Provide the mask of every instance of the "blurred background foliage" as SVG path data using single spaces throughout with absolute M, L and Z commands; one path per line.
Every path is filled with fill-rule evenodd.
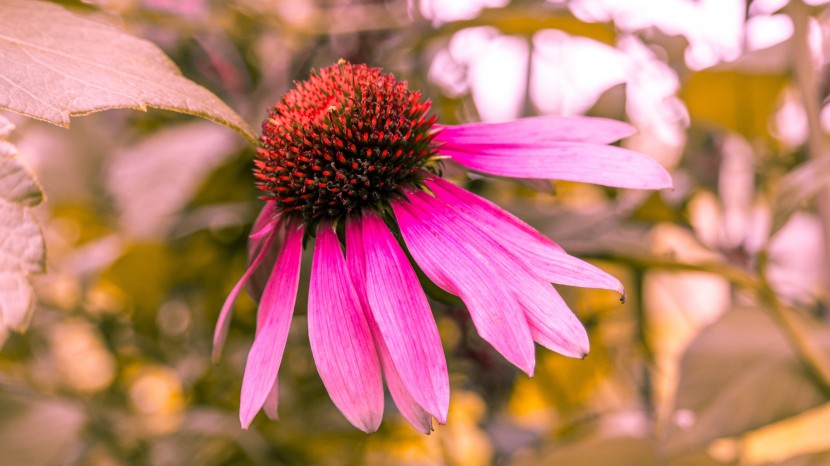
M 640 132 L 622 144 L 654 157 L 673 171 L 675 189 L 657 193 L 617 190 L 575 183 L 518 182 L 475 176 L 448 164 L 448 176 L 508 208 L 571 251 L 622 278 L 629 293 L 625 304 L 606 291 L 558 288 L 589 330 L 593 352 L 582 362 L 539 350 L 536 376 L 529 380 L 482 342 L 458 302 L 436 300 L 433 305 L 448 359 L 453 390 L 448 424 L 425 437 L 406 424 L 390 404 L 380 431 L 369 436 L 350 426 L 330 401 L 315 370 L 307 341 L 304 296 L 300 295 L 281 374 L 279 422 L 259 417 L 247 432 L 236 421 L 242 369 L 254 333 L 256 304 L 247 296 L 240 299 L 223 359 L 210 364 L 210 339 L 221 302 L 245 268 L 247 232 L 260 206 L 250 173 L 252 149 L 228 128 L 168 112 L 113 110 L 75 119 L 69 131 L 3 112 L 18 128 L 8 137 L 38 177 L 49 200 L 36 209 L 47 240 L 47 273 L 33 277 L 39 303 L 26 333 L 6 335 L 0 357 L 0 463 L 11 465 L 577 465 L 830 465 L 830 331 L 827 305 L 830 222 L 829 79 L 830 11 L 821 0 L 212 0 L 65 0 L 56 3 L 158 44 L 190 78 L 212 90 L 254 126 L 294 81 L 341 58 L 381 67 L 425 92 L 443 123 L 505 120 L 536 114 L 596 115 L 630 121 Z

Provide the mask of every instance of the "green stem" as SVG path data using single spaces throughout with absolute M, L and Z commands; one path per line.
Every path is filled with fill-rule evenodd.
M 652 368 L 655 362 L 654 350 L 650 336 L 650 321 L 649 316 L 646 311 L 643 299 L 644 295 L 644 281 L 646 268 L 635 268 L 632 275 L 636 295 L 634 300 L 635 312 L 637 320 L 636 325 L 636 337 L 642 350 L 645 361 L 641 368 L 641 373 L 642 381 L 640 387 L 640 396 L 648 416 L 652 422 L 655 418 L 655 413 L 654 388 L 652 382 Z
M 820 121 L 820 107 L 819 82 L 808 40 L 810 13 L 809 7 L 801 0 L 791 0 L 785 10 L 792 20 L 793 30 L 791 41 L 795 82 L 801 94 L 803 107 L 807 118 L 808 128 L 807 150 L 811 158 L 816 160 L 830 157 Z M 813 344 L 804 325 L 795 312 L 780 302 L 777 295 L 765 279 L 761 283 L 760 293 L 769 301 L 771 311 L 813 376 L 826 393 L 830 395 L 830 359 Z M 824 264 L 830 264 L 830 189 L 826 188 L 818 194 L 816 199 L 818 214 L 823 229 Z M 830 274 L 826 274 L 825 291 L 830 292 Z M 760 276 L 765 277 L 763 268 L 759 268 Z M 759 267 L 763 267 L 763 261 L 759 261 Z
M 762 281 L 760 293 L 769 306 L 767 308 L 794 348 L 809 374 L 814 380 L 825 396 L 830 397 L 830 359 L 815 344 L 809 333 L 809 329 L 805 325 L 802 319 L 797 312 L 782 303 L 775 292 L 766 281 Z
M 830 158 L 820 120 L 821 105 L 821 97 L 819 93 L 819 83 L 816 68 L 808 42 L 809 22 L 809 7 L 800 0 L 791 0 L 785 9 L 793 22 L 793 34 L 791 41 L 795 82 L 801 94 L 803 107 L 807 118 L 808 128 L 807 150 L 810 157 L 815 160 Z M 830 264 L 830 189 L 825 188 L 817 195 L 816 200 L 818 215 L 822 226 L 824 253 L 825 257 L 824 264 Z M 830 272 L 825 277 L 825 290 L 830 293 Z
M 581 254 L 580 257 L 584 259 L 609 261 L 636 269 L 662 269 L 671 271 L 690 272 L 697 272 L 718 275 L 739 286 L 752 289 L 757 289 L 758 285 L 755 277 L 741 268 L 718 262 L 687 263 L 679 262 L 674 259 L 648 256 L 626 255 L 612 253 L 591 255 Z
M 779 324 L 786 337 L 810 374 L 824 393 L 830 396 L 830 359 L 814 344 L 804 323 L 795 311 L 783 304 L 764 276 L 766 265 L 766 259 L 763 255 L 759 257 L 758 278 L 739 268 L 721 263 L 708 263 L 692 264 L 656 257 L 629 256 L 614 254 L 584 257 L 588 259 L 607 260 L 637 269 L 660 269 L 669 271 L 696 272 L 718 275 L 738 286 L 755 291 L 762 300 L 769 304 L 768 308 L 773 317 Z

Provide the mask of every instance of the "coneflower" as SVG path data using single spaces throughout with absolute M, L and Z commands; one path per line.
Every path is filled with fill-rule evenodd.
M 478 333 L 509 361 L 531 376 L 535 365 L 535 343 L 570 357 L 585 357 L 589 348 L 587 332 L 550 283 L 623 291 L 619 281 L 592 265 L 571 256 L 534 229 L 492 203 L 440 178 L 441 158 L 448 158 L 475 171 L 509 177 L 561 179 L 636 189 L 670 188 L 672 179 L 659 164 L 644 155 L 608 144 L 634 133 L 631 126 L 617 121 L 584 117 L 538 117 L 493 124 L 439 125 L 419 93 L 380 69 L 342 62 L 311 74 L 269 109 L 253 172 L 266 203 L 251 236 L 251 264 L 222 307 L 214 339 L 214 356 L 218 355 L 227 334 L 231 307 L 243 286 L 281 236 L 281 248 L 259 303 L 256 336 L 248 356 L 242 386 L 240 421 L 246 429 L 260 409 L 276 417 L 278 374 L 297 294 L 303 245 L 308 238 L 315 237 L 308 303 L 308 330 L 312 353 L 321 378 L 334 403 L 351 423 L 367 433 L 378 429 L 384 408 L 383 379 L 402 415 L 418 430 L 429 434 L 433 419 L 445 423 L 449 405 L 448 373 L 439 334 L 426 297 L 396 233 L 427 278 L 465 302 Z M 345 256 L 338 232 L 345 238 Z

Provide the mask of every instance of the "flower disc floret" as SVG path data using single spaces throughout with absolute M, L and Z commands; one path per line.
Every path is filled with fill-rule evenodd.
M 254 171 L 257 187 L 267 193 L 262 199 L 275 200 L 277 211 L 299 213 L 306 221 L 324 218 L 340 218 L 352 211 L 380 205 L 393 198 L 400 196 L 405 188 L 419 184 L 425 168 L 435 153 L 433 125 L 436 119 L 427 115 L 431 103 L 421 99 L 421 94 L 408 89 L 406 82 L 397 81 L 394 76 L 364 65 L 341 62 L 313 73 L 307 81 L 300 82 L 269 110 L 269 118 L 263 122 L 262 148 L 258 149 Z

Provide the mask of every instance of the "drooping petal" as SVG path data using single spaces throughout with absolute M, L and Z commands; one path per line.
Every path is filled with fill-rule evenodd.
M 555 142 L 542 146 L 527 146 L 503 147 L 480 145 L 465 146 L 457 144 L 440 148 L 440 153 L 469 168 L 485 173 L 518 178 L 540 178 L 573 181 L 598 184 L 613 187 L 639 189 L 656 189 L 671 188 L 672 179 L 666 170 L 656 161 L 646 156 L 624 148 L 580 142 Z
M 423 409 L 414 399 L 401 379 L 378 327 L 370 311 L 365 286 L 366 276 L 365 256 L 363 246 L 362 221 L 349 216 L 346 223 L 346 262 L 353 285 L 358 294 L 365 316 L 373 337 L 382 371 L 391 395 L 402 416 L 419 431 L 428 435 L 432 430 L 432 416 Z
M 480 249 L 452 217 L 458 215 L 440 201 L 423 193 L 424 197 L 432 199 L 432 203 L 424 202 L 418 194 L 410 193 L 409 201 L 401 200 L 391 203 L 409 252 L 427 276 L 440 287 L 460 297 L 467 307 L 479 335 L 487 341 L 509 361 L 530 375 L 533 374 L 535 363 L 535 349 L 529 328 L 522 309 L 511 293 L 510 287 L 502 285 L 504 278 L 496 275 L 497 268 L 489 258 L 495 245 L 490 245 L 483 241 L 482 249 L 492 246 L 491 250 Z
M 376 346 L 381 367 L 390 393 L 402 416 L 414 427 L 422 433 L 428 434 L 433 430 L 432 423 L 432 416 L 423 409 L 414 399 L 404 384 L 400 377 L 387 347 L 383 340 L 379 329 L 371 314 L 368 314 L 368 321 Z
M 292 222 L 287 227 L 285 242 L 275 263 L 274 269 L 263 293 L 258 312 L 258 331 L 248 355 L 242 386 L 240 409 L 240 420 L 243 428 L 247 428 L 256 414 L 262 407 L 276 379 L 284 350 L 297 293 L 302 252 L 303 226 L 297 222 Z
M 231 311 L 236 300 L 244 285 L 262 262 L 268 250 L 273 242 L 275 227 L 271 227 L 270 232 L 266 237 L 262 246 L 257 254 L 243 275 L 236 284 L 226 299 L 220 312 L 214 334 L 213 341 L 212 359 L 214 363 L 218 361 L 228 333 L 231 315 Z
M 277 218 L 277 201 L 267 201 L 259 212 L 251 230 L 250 238 L 255 239 L 259 239 L 271 232 L 277 224 L 274 220 Z M 256 244 L 252 243 L 255 249 L 259 249 Z
M 558 245 L 516 217 L 487 200 L 437 177 L 431 177 L 425 181 L 437 198 L 442 200 L 466 216 L 469 221 L 475 223 L 491 234 L 522 258 L 538 274 L 550 282 L 573 286 L 607 289 L 616 291 L 624 296 L 624 288 L 616 278 L 592 265 L 568 254 Z
M 425 295 L 406 256 L 383 221 L 375 213 L 367 211 L 363 215 L 362 229 L 366 269 L 366 290 L 369 306 L 400 377 L 415 401 L 441 423 L 445 423 L 449 405 L 449 383 L 446 362 L 437 328 Z
M 309 337 L 313 356 L 320 376 L 333 402 L 351 423 L 365 432 L 375 432 L 382 421 L 383 408 L 383 390 L 380 366 L 371 333 L 363 313 L 359 299 L 349 276 L 337 236 L 331 224 L 323 221 L 318 227 L 310 283 L 308 310 Z
M 587 334 L 585 328 L 564 301 L 554 287 L 549 284 L 539 282 L 527 281 L 521 289 L 521 293 L 518 297 L 524 305 L 525 313 L 534 340 L 546 348 L 569 357 L 584 358 L 588 353 L 590 348 Z
M 255 269 L 245 285 L 245 289 L 254 300 L 260 302 L 262 293 L 275 263 L 278 252 L 281 248 L 284 234 L 284 223 L 276 211 L 276 201 L 268 201 L 258 215 L 252 227 L 248 245 L 248 252 L 249 264 L 264 249 L 265 255 L 259 266 Z M 264 244 L 264 238 L 273 232 L 274 238 L 268 248 L 263 248 Z M 268 220 L 272 222 L 269 226 Z
M 555 351 L 567 356 L 584 358 L 589 348 L 585 329 L 554 288 L 525 263 L 514 251 L 508 249 L 493 237 L 491 233 L 468 221 L 467 217 L 448 215 L 442 215 L 440 222 L 444 228 L 443 236 L 447 242 L 451 237 L 460 243 L 469 245 L 473 250 L 487 257 L 493 270 L 510 290 L 523 311 L 534 340 Z M 420 203 L 431 205 L 426 210 L 430 209 L 436 213 L 445 212 L 452 207 L 423 192 L 415 192 L 408 195 L 414 207 Z
M 272 420 L 279 420 L 278 409 L 279 382 L 278 377 L 274 380 L 273 385 L 267 396 L 263 406 L 263 410 L 268 418 Z
M 589 142 L 600 144 L 607 144 L 630 136 L 636 132 L 634 127 L 626 123 L 610 119 L 587 117 L 542 116 L 525 118 L 507 122 L 493 123 L 472 123 L 453 126 L 442 126 L 440 132 L 436 136 L 436 140 L 451 146 L 457 144 L 484 144 L 493 146 L 540 145 L 558 141 Z

